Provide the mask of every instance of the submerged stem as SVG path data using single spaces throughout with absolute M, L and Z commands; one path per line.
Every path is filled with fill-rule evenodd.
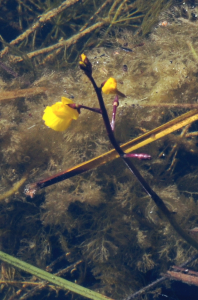
M 103 119 L 109 139 L 111 143 L 122 159 L 128 168 L 135 176 L 142 186 L 145 191 L 153 200 L 157 206 L 162 212 L 165 215 L 169 222 L 175 230 L 185 241 L 198 250 L 198 243 L 187 233 L 182 229 L 176 220 L 173 214 L 166 206 L 163 201 L 154 191 L 142 176 L 135 166 L 133 164 L 130 159 L 125 157 L 125 154 L 117 142 L 114 136 L 106 109 L 102 95 L 101 88 L 98 87 L 95 82 L 94 78 L 92 76 L 92 72 L 86 72 L 84 67 L 84 69 L 83 70 L 87 76 L 90 80 L 93 86 L 97 96 L 102 114 Z
M 72 177 L 83 173 L 89 171 L 110 161 L 119 157 L 115 149 L 113 149 L 99 156 L 98 156 L 71 168 L 63 171 L 51 176 L 33 183 L 26 186 L 25 191 L 25 195 L 33 197 L 37 190 L 41 189 Z M 198 120 L 198 110 L 192 110 L 150 131 L 120 146 L 125 152 L 125 158 L 129 155 L 126 153 L 130 153 L 163 137 L 189 124 Z

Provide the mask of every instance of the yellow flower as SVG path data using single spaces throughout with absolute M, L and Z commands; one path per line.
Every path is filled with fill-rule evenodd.
M 122 97 L 127 97 L 124 94 L 117 90 L 117 81 L 113 78 L 109 78 L 102 86 L 102 92 L 106 94 L 116 94 Z
M 42 119 L 45 121 L 45 125 L 51 128 L 56 131 L 63 131 L 67 129 L 71 123 L 72 119 L 77 119 L 79 115 L 78 111 L 76 109 L 72 108 L 67 105 L 73 103 L 73 101 L 67 98 L 63 97 L 61 97 L 61 102 L 57 102 L 51 106 L 47 106 L 45 110 L 44 109 L 44 114 Z
M 85 54 L 84 53 L 80 55 L 80 59 L 79 64 L 80 67 L 85 73 L 88 77 L 91 77 L 92 73 L 92 66 L 89 60 Z
M 87 57 L 84 53 L 80 55 L 80 59 L 79 64 L 85 66 L 86 68 L 86 65 Z

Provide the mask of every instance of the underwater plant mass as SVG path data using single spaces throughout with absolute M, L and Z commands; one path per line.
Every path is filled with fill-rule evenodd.
M 185 284 L 177 286 L 174 276 L 185 277 L 184 263 L 191 260 L 187 268 L 197 273 L 197 233 L 198 213 L 197 160 L 198 156 L 197 139 L 198 133 L 197 74 L 198 54 L 197 33 L 198 21 L 196 16 L 198 9 L 196 1 L 179 2 L 167 1 L 152 1 L 153 11 L 157 10 L 156 19 L 150 15 L 146 1 L 112 1 L 84 1 L 84 5 L 91 5 L 81 20 L 80 1 L 16 1 L 21 9 L 20 18 L 11 23 L 13 10 L 11 10 L 6 24 L 14 28 L 21 19 L 23 29 L 10 39 L 1 33 L 3 39 L 1 53 L 5 50 L 0 63 L 0 155 L 1 159 L 0 178 L 0 250 L 43 270 L 113 299 L 171 299 L 177 300 L 196 299 L 197 287 Z M 5 299 L 73 299 L 78 299 L 83 297 L 52 283 L 44 282 L 32 275 L 1 261 L 0 270 L 1 293 Z M 38 52 L 58 44 L 62 46 L 61 29 L 65 34 L 64 41 L 74 37 L 90 27 L 105 21 L 101 30 L 77 43 L 65 48 L 51 48 L 52 52 Z M 74 174 L 61 181 L 45 181 L 69 169 Z M 132 297 L 137 292 L 161 276 L 165 278 L 163 282 Z M 29 29 L 33 30 L 26 38 L 12 45 L 12 41 Z M 148 195 L 129 170 L 134 170 L 143 187 L 151 189 Z M 23 191 L 35 184 L 39 183 L 27 197 Z M 63 21 L 66 15 L 71 20 L 66 31 Z M 45 32 L 46 25 L 40 28 L 42 21 L 52 27 Z M 3 1 L 4 9 L 7 13 L 9 1 Z M 81 172 L 77 173 L 75 166 L 81 166 Z M 106 21 L 106 16 L 111 16 L 111 24 Z M 164 202 L 159 210 L 159 197 Z M 104 100 L 102 107 L 98 105 L 98 96 L 100 101 Z M 123 159 L 131 165 L 128 170 Z M 151 197 L 156 195 L 157 206 Z M 80 69 L 76 60 L 80 56 Z M 28 57 L 33 52 L 39 55 Z M 133 152 L 126 150 L 133 146 Z M 124 21 L 125 17 L 134 19 Z M 37 26 L 34 33 L 33 24 Z M 120 13 L 116 16 L 121 4 Z

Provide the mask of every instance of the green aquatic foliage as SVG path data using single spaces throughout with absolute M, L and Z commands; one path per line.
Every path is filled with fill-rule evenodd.
M 2 200 L 0 204 L 0 240 L 1 250 L 42 269 L 51 265 L 52 272 L 56 273 L 79 261 L 83 262 L 60 276 L 66 279 L 115 298 L 122 298 L 146 285 L 152 276 L 159 276 L 173 264 L 179 265 L 196 252 L 177 236 L 156 207 L 142 191 L 135 180 L 131 181 L 130 175 L 121 162 L 117 160 L 66 181 L 40 191 L 33 199 L 25 197 L 22 188 Z M 151 34 L 142 40 L 132 32 L 123 28 L 108 35 L 106 40 L 110 43 L 112 48 L 95 48 L 86 53 L 94 64 L 93 73 L 99 84 L 112 76 L 116 78 L 120 90 L 128 96 L 119 103 L 115 134 L 121 144 L 129 141 L 156 128 L 196 107 L 197 92 L 197 64 L 186 41 L 190 40 L 194 49 L 198 53 L 196 38 L 196 23 L 182 13 L 177 17 L 175 7 L 158 18 L 159 22 L 167 18 L 168 27 L 155 26 Z M 54 133 L 43 124 L 42 117 L 45 107 L 54 103 L 64 96 L 89 106 L 97 106 L 95 96 L 86 78 L 76 69 L 54 72 L 44 67 L 42 73 L 33 82 L 34 88 L 45 87 L 45 93 L 34 95 L 29 94 L 1 101 L 0 136 L 0 155 L 1 159 L 0 178 L 0 194 L 11 190 L 27 172 L 29 177 L 28 182 L 33 182 L 62 171 L 110 151 L 111 147 L 106 137 L 100 116 L 96 117 L 92 112 L 82 112 L 78 121 L 64 133 Z M 198 126 L 197 121 L 190 126 L 170 134 L 145 146 L 143 151 L 152 155 L 152 160 L 135 163 L 149 183 L 164 200 L 184 229 L 196 238 L 196 233 L 190 230 L 197 226 L 197 134 Z M 30 292 L 36 293 L 32 285 L 24 287 L 16 281 L 22 282 L 21 275 L 27 280 L 35 281 L 32 277 L 16 271 L 3 262 L 0 270 L 2 294 L 7 298 L 14 296 L 19 298 Z M 32 74 L 26 73 L 25 77 L 5 77 L 5 70 L 0 73 L 1 92 L 10 92 L 25 86 L 24 81 L 32 78 Z M 62 299 L 62 292 L 50 285 L 37 291 L 37 296 L 54 297 L 56 292 L 57 299 Z M 112 113 L 112 95 L 106 95 L 105 102 L 109 115 Z M 126 43 L 133 52 L 125 52 L 117 47 Z M 16 64 L 10 65 L 5 55 L 4 62 L 16 69 Z M 127 65 L 128 72 L 122 70 L 123 65 Z M 6 278 L 2 279 L 4 274 L 11 274 Z M 197 261 L 192 266 L 197 270 Z M 142 41 L 144 45 L 136 47 Z M 56 62 L 52 60 L 52 69 Z M 59 259 L 59 263 L 52 263 Z M 182 7 L 177 7 L 180 12 Z
M 9 6 L 9 1 L 3 1 L 0 15 L 0 21 L 1 27 L 0 34 L 2 37 L 2 49 L 0 53 L 1 58 L 8 54 L 9 61 L 15 64 L 23 61 L 27 67 L 31 67 L 34 72 L 36 67 L 48 64 L 55 65 L 59 68 L 66 67 L 77 59 L 80 53 L 86 49 L 105 43 L 111 33 L 117 28 L 132 28 L 132 30 L 144 35 L 150 32 L 153 25 L 157 23 L 159 15 L 161 11 L 168 8 L 173 2 L 169 0 L 160 0 L 147 1 L 139 0 L 133 1 L 119 0 L 115 1 L 111 0 L 105 0 L 97 1 L 87 0 L 82 3 L 78 0 L 63 1 L 30 1 L 32 0 L 19 1 L 15 0 L 11 10 Z M 8 29 L 11 34 L 6 36 Z M 101 29 L 103 32 L 102 36 L 100 33 Z M 5 14 L 8 16 L 6 19 Z

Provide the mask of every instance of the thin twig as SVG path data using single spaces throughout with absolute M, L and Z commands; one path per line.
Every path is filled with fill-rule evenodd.
M 106 0 L 101 6 L 88 21 L 80 30 L 81 33 L 89 24 L 94 18 L 95 16 L 99 14 L 102 10 L 108 3 L 112 2 L 112 0 Z
M 132 104 L 133 107 L 162 107 L 175 108 L 173 107 L 189 108 L 193 109 L 194 108 L 198 108 L 198 103 L 170 103 L 148 103 L 144 104 Z
M 11 196 L 19 190 L 19 189 L 24 183 L 27 179 L 27 174 L 25 174 L 21 179 L 14 184 L 13 185 L 11 189 L 7 191 L 2 194 L 0 194 L 0 201 L 4 200 L 4 199 L 9 197 Z
M 47 89 L 46 87 L 34 87 L 30 88 L 24 89 L 19 89 L 8 91 L 1 91 L 0 96 L 0 101 L 7 100 L 15 99 L 18 98 L 22 97 L 33 96 L 39 94 L 45 93 Z
M 59 49 L 65 47 L 69 47 L 73 44 L 74 44 L 81 38 L 98 28 L 99 28 L 105 24 L 105 21 L 102 21 L 95 24 L 84 30 L 84 31 L 77 34 L 66 40 L 61 41 L 52 46 L 51 46 L 34 51 L 27 54 L 27 57 L 31 59 L 32 58 L 42 54 L 48 53 L 57 49 Z M 14 56 L 13 55 L 11 61 L 17 63 L 15 62 L 19 62 L 23 61 L 23 58 Z
M 186 283 L 190 285 L 193 285 L 191 284 L 198 286 L 198 273 L 196 272 L 195 271 L 196 275 L 181 273 L 183 272 L 168 271 L 166 275 L 169 279 L 174 280 L 180 281 L 184 283 Z
M 35 293 L 44 288 L 50 285 L 49 284 L 48 282 L 41 282 L 40 284 L 35 287 L 31 290 L 24 294 L 20 299 L 21 300 L 25 300 L 29 298 L 31 296 L 35 295 Z M 61 270 L 54 274 L 52 275 L 61 276 L 73 269 L 78 265 L 83 262 L 81 261 L 83 260 L 80 260 L 67 267 Z M 60 259 L 63 257 L 61 256 L 62 257 L 58 259 Z M 63 256 L 65 256 L 64 254 Z
M 0 67 L 4 69 L 6 72 L 10 74 L 16 78 L 18 77 L 18 74 L 13 70 L 2 62 L 0 60 Z
M 46 13 L 41 15 L 38 21 L 35 23 L 28 29 L 23 33 L 20 35 L 15 39 L 10 42 L 10 45 L 15 45 L 20 42 L 27 38 L 28 36 L 40 27 L 45 23 L 58 14 L 67 8 L 76 3 L 80 1 L 81 0 L 66 0 L 58 7 Z M 2 58 L 8 51 L 8 47 L 5 47 L 0 53 L 0 57 Z
M 168 279 L 166 276 L 162 276 L 162 277 L 156 280 L 150 284 L 148 285 L 136 292 L 131 295 L 130 295 L 123 300 L 130 300 L 134 299 L 138 296 L 139 296 L 152 288 L 158 284 Z M 180 267 L 184 267 L 186 266 L 195 260 L 198 259 L 198 254 L 196 254 L 196 255 L 192 257 L 182 264 L 181 263 Z
M 119 0 L 117 1 L 115 1 L 111 8 L 109 12 L 108 19 L 110 23 L 109 27 L 107 29 L 103 37 L 103 41 L 104 39 L 108 34 L 114 24 L 122 9 L 124 4 L 129 0 L 123 0 L 121 4 L 119 6 L 111 22 L 111 16 L 110 18 L 111 13 L 115 7 L 119 2 Z M 100 41 L 100 43 L 96 46 L 99 47 L 102 43 L 102 41 Z

